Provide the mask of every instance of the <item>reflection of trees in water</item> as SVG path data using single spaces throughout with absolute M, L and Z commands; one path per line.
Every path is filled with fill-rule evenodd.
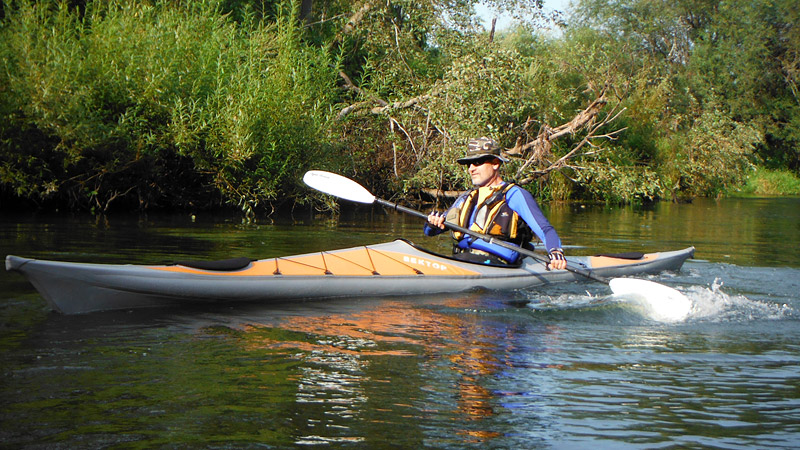
M 298 351 L 291 356 L 302 361 L 297 380 L 295 427 L 298 432 L 297 443 L 366 440 L 378 423 L 396 428 L 400 426 L 409 433 L 405 438 L 418 434 L 424 440 L 426 433 L 443 433 L 457 423 L 458 435 L 470 442 L 479 442 L 501 436 L 489 419 L 496 415 L 500 396 L 488 384 L 506 369 L 512 368 L 522 360 L 515 354 L 532 350 L 518 347 L 518 337 L 541 334 L 553 338 L 559 329 L 517 320 L 512 322 L 488 319 L 478 314 L 465 313 L 480 297 L 445 299 L 440 308 L 415 308 L 412 302 L 386 301 L 372 305 L 368 310 L 321 316 L 297 316 L 285 318 L 278 326 L 295 337 L 271 339 L 264 335 L 249 343 L 254 347 L 280 348 Z M 548 346 L 546 338 L 536 341 L 537 345 Z M 444 421 L 447 425 L 430 427 L 436 421 Z M 251 328 L 256 336 L 260 327 Z M 534 351 L 548 351 L 545 347 Z M 531 330 L 531 325 L 541 329 Z
M 365 438 L 354 436 L 332 436 L 325 429 L 339 427 L 344 433 L 349 429 L 340 423 L 354 420 L 364 420 L 362 411 L 366 409 L 367 395 L 362 383 L 370 380 L 364 373 L 364 369 L 367 364 L 359 355 L 330 353 L 325 351 L 315 351 L 305 356 L 305 361 L 314 365 L 302 367 L 296 395 L 297 405 L 305 405 L 313 411 L 315 406 L 324 410 L 322 415 L 312 417 L 302 418 L 306 432 L 298 436 L 295 442 L 299 444 L 316 444 L 326 442 L 361 442 Z M 329 435 L 320 434 L 319 429 L 324 433 Z
M 502 436 L 493 422 L 486 420 L 498 414 L 498 410 L 503 408 L 501 403 L 503 394 L 490 387 L 497 378 L 502 377 L 503 371 L 512 369 L 521 365 L 528 366 L 527 353 L 547 351 L 548 342 L 557 341 L 559 327 L 538 325 L 536 330 L 531 330 L 531 323 L 502 321 L 476 315 L 458 315 L 452 317 L 450 331 L 457 335 L 455 351 L 449 355 L 450 367 L 460 377 L 457 383 L 458 401 L 458 416 L 471 423 L 458 432 L 469 437 L 470 442 L 479 442 Z M 538 336 L 542 336 L 534 341 L 538 348 L 530 348 L 530 342 L 520 345 L 520 336 Z M 480 422 L 485 424 L 482 428 Z

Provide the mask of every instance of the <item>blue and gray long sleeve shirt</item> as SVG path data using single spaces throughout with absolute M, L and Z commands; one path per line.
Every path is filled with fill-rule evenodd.
M 549 222 L 542 212 L 532 195 L 526 190 L 518 186 L 513 186 L 506 194 L 506 201 L 509 207 L 519 215 L 522 220 L 529 226 L 531 230 L 544 244 L 545 249 L 549 252 L 561 248 L 561 241 L 555 229 Z M 518 252 L 469 236 L 464 236 L 456 245 L 463 250 L 476 249 L 496 255 L 511 263 L 516 262 L 519 256 Z M 424 234 L 428 236 L 435 236 L 445 231 L 426 223 L 424 229 Z M 458 198 L 450 208 L 460 209 L 464 204 L 468 194 L 464 194 Z M 472 211 L 467 228 L 475 222 L 476 211 Z

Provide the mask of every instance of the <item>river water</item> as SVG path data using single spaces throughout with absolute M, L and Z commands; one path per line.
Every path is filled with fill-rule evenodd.
M 649 278 L 683 291 L 694 303 L 688 320 L 664 324 L 625 304 L 590 306 L 591 300 L 609 294 L 607 286 L 596 283 L 571 283 L 539 290 L 416 297 L 321 300 L 266 305 L 244 304 L 106 312 L 69 316 L 53 313 L 20 274 L 0 273 L 0 448 L 458 448 L 633 449 L 676 448 L 751 449 L 800 447 L 800 204 L 799 198 L 699 200 L 694 203 L 615 208 L 555 204 L 546 209 L 571 254 L 619 251 L 649 251 L 697 247 L 696 257 L 680 271 Z M 57 260 L 138 263 L 168 262 L 178 259 L 264 258 L 375 243 L 403 237 L 440 251 L 448 247 L 447 237 L 424 238 L 418 220 L 364 207 L 332 219 L 301 212 L 268 223 L 244 224 L 232 218 L 182 215 L 104 218 L 29 214 L 0 216 L 0 253 Z

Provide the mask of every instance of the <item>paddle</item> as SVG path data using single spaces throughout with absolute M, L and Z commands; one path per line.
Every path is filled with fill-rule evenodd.
M 566 271 L 609 285 L 615 295 L 633 298 L 642 302 L 650 308 L 656 319 L 670 321 L 682 320 L 688 315 L 691 304 L 690 300 L 677 290 L 651 281 L 636 279 L 615 278 L 610 280 L 596 275 L 590 271 L 568 265 Z M 340 198 L 358 203 L 369 204 L 375 203 L 427 220 L 428 214 L 391 202 L 377 198 L 365 188 L 356 182 L 340 175 L 323 171 L 314 170 L 306 172 L 303 178 L 304 183 L 316 190 Z M 446 228 L 481 239 L 495 245 L 507 248 L 534 259 L 546 265 L 550 263 L 548 259 L 534 252 L 482 233 L 459 226 L 450 222 L 445 222 Z

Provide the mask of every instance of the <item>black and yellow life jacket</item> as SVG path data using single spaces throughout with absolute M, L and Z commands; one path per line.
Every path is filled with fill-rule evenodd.
M 521 245 L 531 240 L 534 235 L 526 223 L 520 219 L 519 215 L 508 206 L 506 199 L 506 193 L 516 185 L 512 183 L 496 187 L 483 187 L 474 189 L 468 192 L 465 199 L 460 208 L 450 209 L 447 220 L 455 223 L 464 228 L 468 227 L 472 230 L 493 236 L 506 241 Z M 453 236 L 458 242 L 464 237 L 463 233 L 453 232 Z M 469 227 L 469 220 L 475 210 L 477 211 L 475 222 Z

